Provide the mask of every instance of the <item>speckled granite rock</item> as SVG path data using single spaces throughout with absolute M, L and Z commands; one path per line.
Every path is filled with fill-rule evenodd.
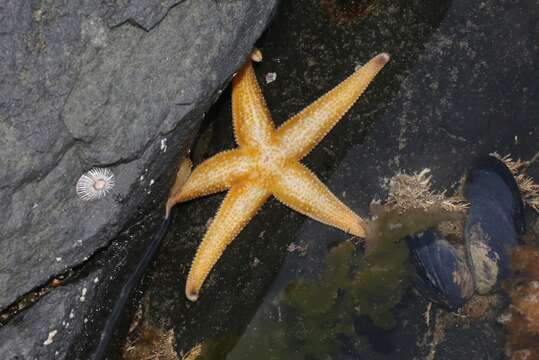
M 81 263 L 98 249 L 107 245 L 139 208 L 144 200 L 157 186 L 168 187 L 180 152 L 188 147 L 202 116 L 248 53 L 266 25 L 275 7 L 276 1 L 111 1 L 98 2 L 8 1 L 0 4 L 0 173 L 0 219 L 2 256 L 0 262 L 0 310 L 22 295 L 63 270 Z M 75 184 L 80 175 L 94 166 L 108 167 L 114 172 L 117 184 L 112 193 L 101 201 L 81 202 L 75 194 Z M 165 191 L 155 197 L 158 204 Z

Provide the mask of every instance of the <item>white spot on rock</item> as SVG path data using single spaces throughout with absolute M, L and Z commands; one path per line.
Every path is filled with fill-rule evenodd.
M 253 260 L 252 265 L 253 267 L 257 267 L 260 263 L 260 261 L 256 256 Z
M 167 140 L 168 139 L 164 138 L 162 139 L 161 140 L 160 145 L 160 149 L 164 152 L 168 151 L 167 150 L 167 143 L 166 145 Z
M 81 293 L 80 300 L 82 302 L 86 301 L 85 300 L 85 297 L 87 293 L 87 288 L 83 288 Z
M 52 344 L 53 340 L 53 338 L 57 335 L 58 331 L 56 330 L 52 330 L 54 331 L 49 332 L 48 337 L 43 344 L 44 345 L 46 346 Z

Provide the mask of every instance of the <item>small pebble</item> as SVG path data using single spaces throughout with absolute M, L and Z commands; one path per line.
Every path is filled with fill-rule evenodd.
M 269 84 L 275 81 L 277 77 L 277 74 L 275 72 L 271 72 L 266 74 L 265 79 L 266 83 Z

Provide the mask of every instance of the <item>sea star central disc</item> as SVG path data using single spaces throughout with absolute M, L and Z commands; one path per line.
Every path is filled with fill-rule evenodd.
M 317 145 L 358 99 L 372 80 L 388 61 L 390 56 L 383 53 L 376 56 L 333 89 L 276 129 L 259 87 L 250 60 L 245 64 L 233 79 L 232 92 L 232 108 L 235 139 L 238 145 L 236 149 L 222 152 L 203 162 L 195 169 L 179 193 L 171 197 L 167 203 L 167 212 L 174 204 L 221 191 L 229 190 L 196 253 L 186 283 L 186 295 L 189 300 L 196 301 L 203 283 L 211 270 L 227 247 L 252 218 L 266 201 L 272 195 L 285 205 L 318 221 L 359 237 L 365 237 L 364 221 L 339 200 L 312 172 L 299 162 L 304 157 Z

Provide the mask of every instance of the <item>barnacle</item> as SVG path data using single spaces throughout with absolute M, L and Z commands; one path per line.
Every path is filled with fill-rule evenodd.
M 114 175 L 111 170 L 104 168 L 93 168 L 81 176 L 77 182 L 76 187 L 76 192 L 80 199 L 84 201 L 88 201 L 102 198 L 114 187 L 115 183 Z

